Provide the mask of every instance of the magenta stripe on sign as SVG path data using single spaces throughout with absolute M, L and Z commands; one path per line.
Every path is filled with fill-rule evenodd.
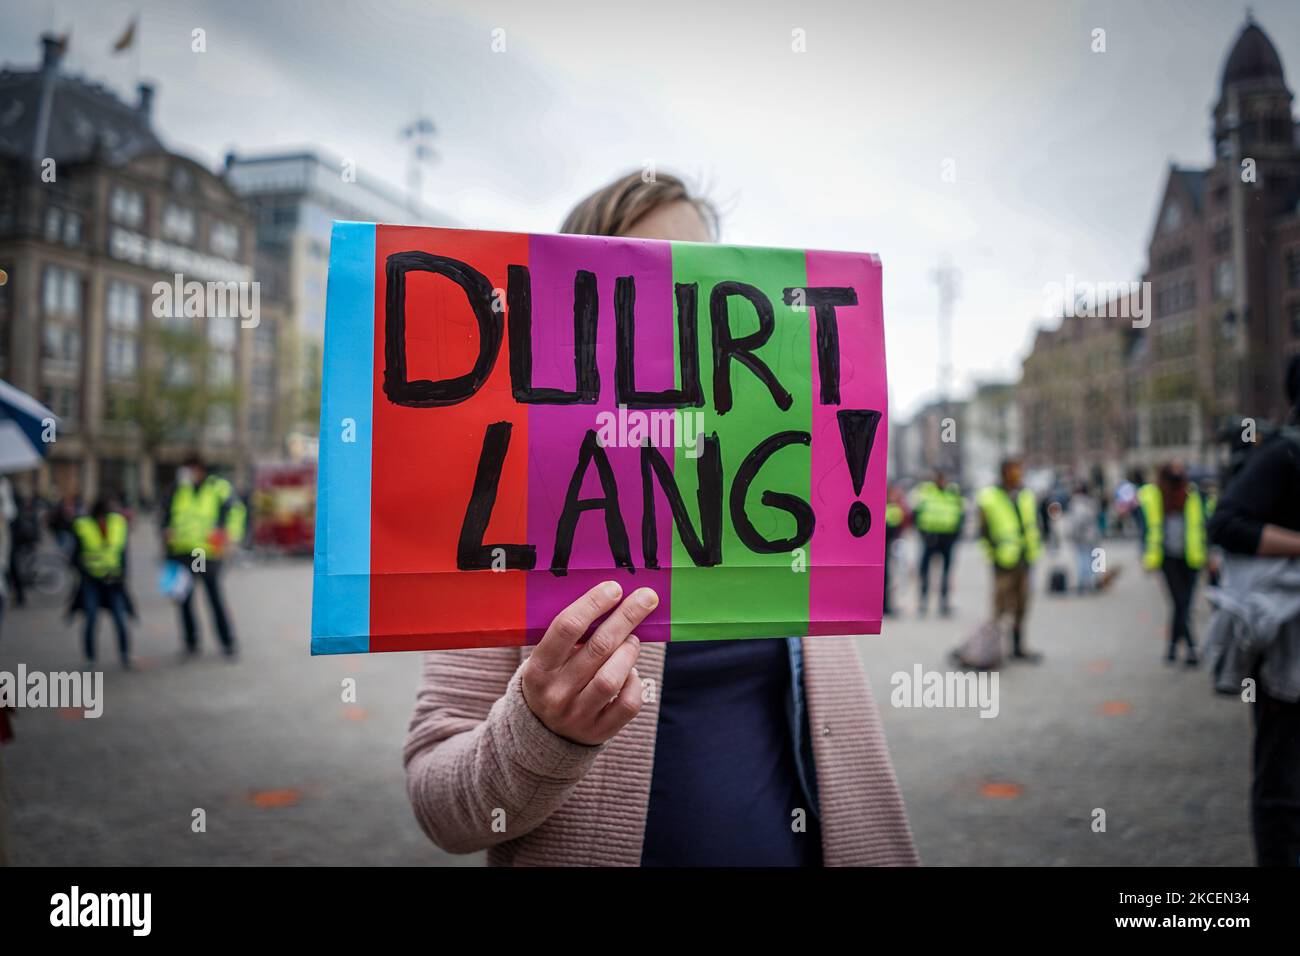
M 852 287 L 857 291 L 858 305 L 837 307 L 841 371 L 839 407 L 821 404 L 818 385 L 821 371 L 815 343 L 815 321 L 812 325 L 813 392 L 812 493 L 817 522 L 811 545 L 810 616 L 812 633 L 879 633 L 882 608 L 885 491 L 887 452 L 887 403 L 880 262 L 876 257 L 808 250 L 806 257 L 808 286 Z M 837 409 L 875 409 L 883 414 L 868 462 L 862 495 L 855 495 L 836 416 Z M 866 536 L 857 539 L 849 531 L 847 516 L 853 501 L 862 499 L 871 510 L 872 522 Z
M 642 391 L 671 388 L 675 382 L 671 248 L 669 244 L 606 238 L 598 246 L 565 241 L 567 237 L 531 236 L 529 248 L 533 312 L 533 386 L 574 389 L 574 278 L 579 269 L 595 274 L 599 304 L 597 346 L 600 392 L 598 404 L 530 406 L 529 429 L 528 540 L 536 544 L 539 572 L 528 580 L 526 619 L 529 643 L 536 643 L 554 616 L 588 589 L 605 580 L 617 580 L 627 593 L 640 586 L 653 586 L 661 599 L 658 607 L 636 633 L 644 641 L 668 641 L 669 635 L 673 526 L 668 510 L 661 502 L 656 511 L 661 570 L 653 571 L 642 568 L 642 496 L 638 448 L 621 444 L 605 447 L 617 483 L 620 509 L 627 532 L 634 571 L 615 570 L 602 510 L 583 511 L 578 521 L 566 576 L 548 574 L 555 553 L 556 529 L 584 436 L 610 420 L 620 420 L 615 394 L 615 280 L 621 276 L 636 275 L 636 387 Z M 582 498 L 597 498 L 603 493 L 593 462 L 582 485 Z M 671 447 L 662 450 L 670 466 L 675 458 Z M 627 410 L 626 417 L 662 410 Z

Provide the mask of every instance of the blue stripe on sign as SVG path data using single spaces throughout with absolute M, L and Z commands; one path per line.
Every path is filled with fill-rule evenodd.
M 335 221 L 332 234 L 328 279 L 319 448 L 311 649 L 313 655 L 368 652 L 370 621 L 370 530 L 375 281 L 375 225 Z

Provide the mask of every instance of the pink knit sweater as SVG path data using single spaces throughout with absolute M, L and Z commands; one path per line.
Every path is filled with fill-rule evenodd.
M 489 865 L 639 865 L 651 783 L 663 675 L 664 645 L 643 644 L 636 664 L 641 678 L 654 680 L 659 689 L 635 719 L 605 745 L 577 745 L 554 734 L 537 719 L 522 698 L 519 669 L 529 649 L 503 648 L 436 652 L 425 655 L 423 677 L 404 753 L 410 798 L 421 826 L 436 844 L 453 854 L 488 849 Z M 918 860 L 874 701 L 851 638 L 803 638 L 804 680 L 816 770 L 825 865 L 916 865 Z

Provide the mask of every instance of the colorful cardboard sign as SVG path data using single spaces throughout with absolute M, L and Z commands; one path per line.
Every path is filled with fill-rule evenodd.
M 646 642 L 880 632 L 887 424 L 880 263 L 873 255 L 336 222 L 331 246 L 321 420 L 312 640 L 313 654 L 535 644 L 557 612 L 603 579 L 656 588 L 661 603 L 636 633 Z

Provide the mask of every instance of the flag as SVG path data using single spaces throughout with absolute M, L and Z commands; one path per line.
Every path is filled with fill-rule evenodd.
M 130 48 L 134 44 L 137 22 L 137 18 L 133 17 L 120 37 L 117 39 L 112 48 L 112 53 L 120 53 Z

